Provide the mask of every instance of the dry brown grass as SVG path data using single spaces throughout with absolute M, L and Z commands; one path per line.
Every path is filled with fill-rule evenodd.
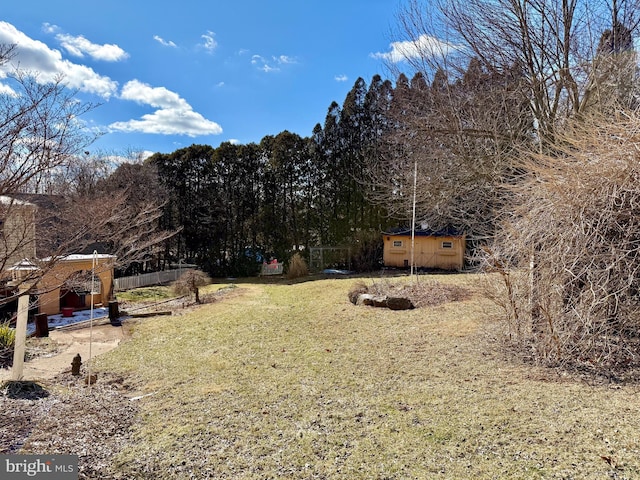
M 444 286 L 456 285 L 474 294 L 464 300 L 407 311 L 354 307 L 346 297 L 354 279 L 323 280 L 292 285 L 240 284 L 229 297 L 187 312 L 177 320 L 165 316 L 136 322 L 132 338 L 108 355 L 97 358 L 100 375 L 125 376 L 134 396 L 148 395 L 136 401 L 139 411 L 137 424 L 110 467 L 116 478 L 157 479 L 209 478 L 224 479 L 406 479 L 410 478 L 485 479 L 510 478 L 566 479 L 637 478 L 640 474 L 640 447 L 637 387 L 633 385 L 590 385 L 545 369 L 515 363 L 502 354 L 494 339 L 498 335 L 495 305 L 477 294 L 480 277 L 475 275 L 429 276 Z

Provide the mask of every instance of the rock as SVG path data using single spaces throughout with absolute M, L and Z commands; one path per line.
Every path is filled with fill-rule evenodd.
M 358 295 L 356 300 L 355 305 L 371 305 L 372 300 L 376 297 L 372 294 L 368 294 L 364 293 L 366 294 L 360 294 Z
M 393 310 L 406 310 L 415 308 L 412 302 L 408 298 L 400 297 L 383 297 L 370 294 L 360 294 L 357 298 L 356 305 L 363 305 L 376 307 L 389 308 Z
M 385 297 L 374 297 L 373 301 L 372 302 L 372 306 L 386 308 L 387 306 L 387 298 Z
M 377 307 L 385 307 L 387 306 L 385 297 L 380 297 L 370 294 L 361 294 L 358 299 L 357 305 L 363 305 Z
M 388 297 L 386 300 L 386 305 L 389 309 L 394 310 L 404 310 L 413 309 L 414 307 L 413 303 L 408 298 L 400 297 Z

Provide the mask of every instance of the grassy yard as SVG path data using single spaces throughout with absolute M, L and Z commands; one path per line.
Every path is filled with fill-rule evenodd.
M 494 479 L 575 479 L 640 478 L 640 419 L 637 386 L 593 386 L 544 370 L 507 361 L 491 335 L 495 330 L 493 306 L 477 294 L 469 299 L 432 308 L 398 311 L 351 305 L 346 295 L 355 280 L 330 279 L 289 285 L 240 283 L 221 299 L 178 316 L 149 318 L 134 323 L 132 338 L 111 353 L 98 358 L 97 369 L 125 375 L 144 398 L 138 400 L 140 419 L 136 427 L 136 441 L 115 459 L 123 478 L 176 479 L 186 478 L 247 479 Z M 480 279 L 472 274 L 427 277 L 474 288 Z

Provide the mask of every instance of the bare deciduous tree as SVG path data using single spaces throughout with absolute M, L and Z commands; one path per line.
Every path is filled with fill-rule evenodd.
M 612 114 L 619 108 L 637 104 L 636 59 L 632 39 L 637 27 L 638 2 L 630 0 L 603 0 L 595 3 L 584 0 L 463 0 L 410 0 L 398 16 L 400 35 L 389 64 L 397 72 L 408 65 L 416 74 L 410 83 L 403 74 L 399 76 L 390 113 L 393 125 L 387 138 L 387 149 L 369 164 L 367 181 L 373 183 L 372 196 L 408 223 L 411 210 L 414 169 L 417 165 L 416 220 L 434 229 L 453 226 L 466 231 L 473 243 L 492 238 L 499 212 L 510 203 L 511 185 L 517 183 L 523 171 L 517 161 L 521 151 L 547 152 L 558 145 L 556 138 L 572 120 L 599 113 Z
M 52 175 L 65 168 L 95 139 L 79 123 L 79 118 L 95 106 L 76 101 L 74 93 L 66 89 L 61 78 L 53 83 L 39 84 L 34 77 L 18 71 L 13 77 L 12 85 L 14 93 L 0 93 L 0 195 L 10 195 L 20 191 L 45 192 Z
M 416 70 L 432 77 L 441 68 L 452 76 L 460 76 L 471 58 L 477 58 L 485 68 L 502 73 L 518 70 L 520 80 L 520 93 L 526 101 L 540 142 L 553 141 L 554 132 L 563 125 L 566 119 L 579 114 L 599 101 L 609 102 L 611 85 L 619 82 L 621 75 L 635 77 L 635 56 L 628 54 L 633 47 L 631 39 L 635 34 L 639 19 L 639 3 L 635 0 L 600 0 L 595 2 L 584 0 L 435 0 L 428 1 L 410 0 L 398 16 L 400 37 L 413 47 L 402 50 L 404 58 Z M 626 91 L 625 103 L 636 97 L 637 92 Z
M 193 294 L 195 297 L 195 302 L 200 304 L 200 288 L 211 283 L 210 277 L 204 272 L 200 270 L 188 270 L 177 280 L 172 285 L 172 289 L 176 294 L 183 295 L 189 295 Z
M 435 174 L 435 183 L 424 182 L 426 198 L 452 197 L 452 202 L 440 218 L 470 218 L 485 207 L 494 206 L 493 218 L 497 228 L 488 235 L 494 240 L 486 249 L 487 268 L 503 276 L 503 288 L 493 297 L 504 307 L 511 337 L 517 339 L 521 347 L 532 347 L 536 357 L 550 363 L 572 363 L 602 372 L 615 372 L 638 363 L 640 296 L 637 275 L 640 268 L 638 208 L 640 120 L 634 112 L 638 104 L 637 57 L 632 45 L 638 26 L 639 3 L 634 0 L 495 0 L 434 0 L 430 2 L 411 0 L 399 18 L 405 41 L 400 51 L 413 69 L 432 79 L 432 90 L 447 92 L 438 102 L 419 101 L 424 110 L 411 114 L 411 105 L 400 110 L 411 119 L 399 124 L 408 126 L 399 142 L 402 157 L 410 159 L 400 168 L 407 178 L 415 151 L 438 157 L 425 162 Z M 471 68 L 470 59 L 477 59 L 483 73 L 511 78 L 486 95 L 479 91 L 472 102 L 481 108 L 465 108 L 463 91 L 457 89 Z M 508 111 L 516 114 L 512 118 L 496 107 L 500 95 L 513 100 Z M 457 195 L 463 185 L 473 185 L 465 199 Z M 406 179 L 402 188 L 388 189 L 395 194 L 406 192 Z M 502 142 L 504 132 L 519 132 Z M 443 123 L 451 127 L 448 133 L 442 127 Z M 476 144 L 478 137 L 488 142 Z M 520 117 L 521 123 L 508 121 Z M 486 195 L 478 195 L 486 187 Z
M 505 288 L 498 297 L 506 311 L 512 337 L 524 345 L 532 345 L 539 359 L 552 363 L 566 362 L 601 371 L 616 372 L 629 366 L 638 366 L 637 350 L 640 345 L 640 212 L 640 118 L 635 114 L 619 114 L 614 123 L 609 116 L 585 119 L 571 126 L 556 147 L 554 155 L 529 155 L 523 165 L 527 172 L 526 179 L 513 188 L 516 205 L 506 218 L 487 257 L 489 268 L 503 275 Z
M 378 157 L 371 160 L 365 172 L 374 187 L 370 189 L 374 200 L 386 205 L 395 216 L 405 221 L 412 210 L 414 177 L 416 173 L 416 203 L 417 221 L 435 230 L 452 227 L 466 231 L 472 240 L 492 235 L 495 223 L 495 211 L 505 203 L 505 191 L 500 186 L 513 178 L 511 155 L 518 146 L 531 141 L 531 131 L 525 127 L 529 118 L 517 90 L 518 78 L 511 74 L 501 75 L 487 71 L 476 61 L 472 61 L 462 78 L 450 81 L 442 69 L 431 85 L 427 85 L 419 74 L 404 85 L 400 79 L 395 89 L 390 116 L 394 126 L 385 137 L 384 148 L 380 148 Z
M 161 204 L 154 198 L 147 202 L 130 202 L 130 188 L 98 189 L 109 170 L 104 170 L 96 178 L 95 161 L 91 166 L 87 148 L 96 137 L 84 127 L 80 117 L 96 106 L 75 99 L 75 92 L 67 89 L 62 78 L 46 83 L 39 82 L 36 74 L 17 70 L 9 78 L 6 88 L 0 96 L 0 271 L 1 303 L 13 300 L 22 283 L 33 284 L 62 258 L 70 254 L 90 251 L 97 247 L 116 255 L 121 265 L 151 254 L 158 244 L 174 233 L 158 231 L 158 220 L 161 214 Z M 15 46 L 0 45 L 0 64 L 8 63 L 14 51 Z M 22 258 L 27 260 L 19 278 L 8 274 L 7 269 Z

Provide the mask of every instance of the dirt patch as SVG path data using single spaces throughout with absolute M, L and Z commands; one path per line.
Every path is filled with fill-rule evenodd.
M 117 347 L 121 341 L 128 336 L 128 326 L 126 321 L 122 326 L 115 327 L 108 323 L 88 327 L 90 326 L 71 326 L 51 331 L 49 337 L 40 339 L 30 338 L 27 343 L 27 360 L 24 364 L 22 377 L 29 380 L 44 381 L 50 379 L 63 372 L 70 370 L 72 361 L 75 355 L 80 354 L 83 363 L 90 359 Z M 0 382 L 12 378 L 13 372 L 7 368 L 1 368 L 0 373 Z

